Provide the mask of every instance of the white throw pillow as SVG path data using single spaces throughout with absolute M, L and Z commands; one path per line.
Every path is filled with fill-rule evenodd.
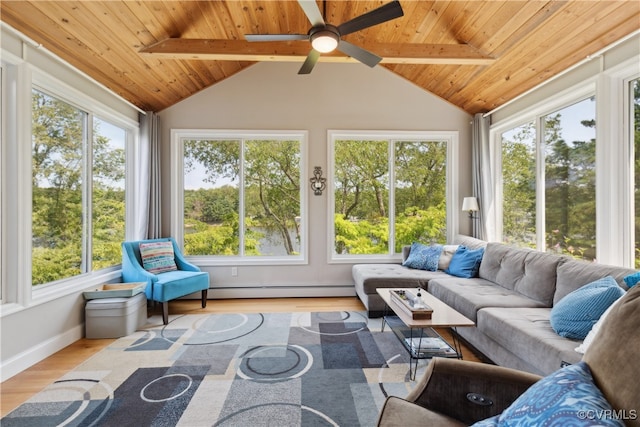
M 443 245 L 443 249 L 438 262 L 438 270 L 445 270 L 448 268 L 452 258 L 454 254 L 458 249 L 459 245 Z
M 594 324 L 582 343 L 578 347 L 574 348 L 577 353 L 585 354 L 588 348 L 594 340 L 599 329 L 606 318 L 613 308 L 623 298 L 618 298 L 601 316 L 595 324 Z

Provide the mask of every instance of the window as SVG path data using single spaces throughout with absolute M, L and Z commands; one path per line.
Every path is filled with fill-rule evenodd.
M 329 135 L 332 164 L 330 172 L 332 193 L 330 204 L 333 210 L 331 258 L 336 259 L 358 256 L 392 256 L 401 252 L 404 245 L 410 245 L 413 241 L 446 243 L 448 235 L 447 195 L 450 184 L 449 165 L 457 138 L 455 133 L 406 132 L 378 133 L 330 131 Z
M 32 285 L 39 285 L 73 277 L 88 272 L 118 265 L 120 261 L 120 244 L 124 240 L 125 208 L 124 186 L 125 178 L 125 149 L 126 131 L 45 92 L 33 89 L 32 97 Z
M 640 79 L 635 79 L 630 84 L 630 92 L 632 95 L 631 103 L 632 107 L 632 141 L 634 156 L 634 191 L 635 229 L 635 258 L 634 265 L 636 269 L 640 269 Z
M 503 206 L 503 242 L 517 246 L 536 248 L 536 131 L 534 122 L 529 122 L 501 134 L 502 160 Z
M 537 122 L 533 121 L 501 133 L 502 156 L 503 238 L 505 242 L 590 260 L 595 259 L 596 211 L 595 186 L 595 98 L 588 98 L 548 114 L 539 116 Z
M 298 132 L 271 133 L 267 132 L 254 134 L 205 132 L 195 135 L 186 135 L 178 130 L 177 139 L 180 153 L 176 162 L 182 182 L 178 201 L 183 210 L 179 213 L 180 231 L 183 239 L 185 255 L 218 257 L 218 263 L 230 258 L 252 260 L 279 258 L 286 261 L 305 259 L 305 236 L 302 206 L 306 191 L 302 160 L 306 134 Z

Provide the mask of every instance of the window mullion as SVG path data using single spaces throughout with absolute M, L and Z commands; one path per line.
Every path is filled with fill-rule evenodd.
M 389 140 L 388 147 L 388 210 L 387 208 L 388 215 L 388 228 L 389 232 L 388 239 L 388 254 L 393 256 L 395 252 L 395 182 L 396 184 L 395 175 L 395 151 L 396 147 L 395 140 Z
M 245 176 L 244 172 L 245 168 L 245 149 L 246 151 L 245 137 L 239 140 L 240 145 L 239 180 L 239 213 L 238 211 L 239 216 L 238 220 L 239 224 L 239 228 L 238 232 L 239 238 L 239 253 L 241 257 L 245 257 L 245 206 L 246 202 L 245 197 Z
M 545 134 L 544 117 L 539 116 L 536 121 L 536 205 L 536 248 L 541 251 L 546 251 L 545 236 L 546 231 L 545 218 Z
M 82 180 L 82 199 L 83 221 L 82 228 L 83 232 L 82 241 L 82 263 L 81 272 L 84 273 L 90 272 L 92 268 L 92 208 L 92 193 L 93 171 L 92 167 L 93 163 L 93 115 L 90 113 L 83 113 L 83 155 Z

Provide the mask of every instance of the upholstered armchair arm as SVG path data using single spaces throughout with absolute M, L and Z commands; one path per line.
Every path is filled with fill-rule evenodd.
M 136 257 L 129 246 L 124 243 L 122 247 L 123 252 L 122 263 L 122 274 L 124 282 L 146 282 L 150 284 L 158 281 L 158 277 L 144 269 L 137 261 Z
M 519 396 L 534 383 L 539 380 L 540 376 L 513 369 L 475 362 L 443 358 L 433 358 L 430 362 L 427 370 L 406 399 L 428 409 L 454 418 L 468 425 L 480 420 L 499 414 L 505 409 Z

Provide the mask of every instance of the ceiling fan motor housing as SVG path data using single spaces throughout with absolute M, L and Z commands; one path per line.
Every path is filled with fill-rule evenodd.
M 340 35 L 337 27 L 329 24 L 312 27 L 309 31 L 309 37 L 313 48 L 319 52 L 324 53 L 330 52 L 337 48 L 340 39 Z

